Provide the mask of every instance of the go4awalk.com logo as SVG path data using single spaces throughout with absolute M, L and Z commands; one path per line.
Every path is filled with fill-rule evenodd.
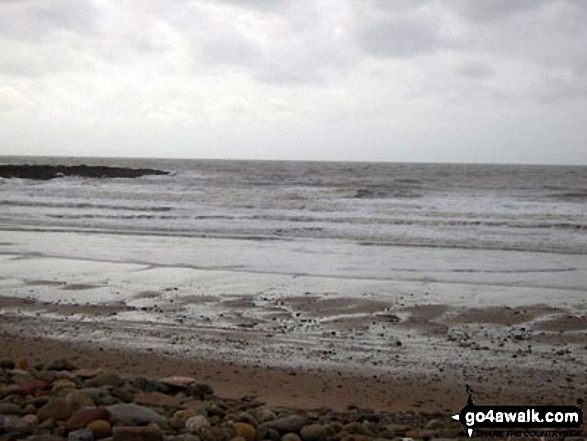
M 474 405 L 472 395 L 472 389 L 467 385 L 468 401 L 459 413 L 451 417 L 463 424 L 469 437 L 473 436 L 474 431 L 478 429 L 510 429 L 503 431 L 494 431 L 480 434 L 485 435 L 492 434 L 506 436 L 528 436 L 529 429 L 550 429 L 551 435 L 557 430 L 579 428 L 583 422 L 583 415 L 582 410 L 574 406 L 501 406 L 497 405 L 487 406 Z M 534 435 L 538 432 L 533 430 Z

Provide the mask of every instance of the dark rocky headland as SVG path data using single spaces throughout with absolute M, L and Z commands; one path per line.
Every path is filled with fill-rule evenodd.
M 38 180 L 48 180 L 61 177 L 71 176 L 91 178 L 134 178 L 149 175 L 166 175 L 170 172 L 153 169 L 140 169 L 119 167 L 99 166 L 77 165 L 72 166 L 60 165 L 27 165 L 29 164 L 17 165 L 5 164 L 0 166 L 0 177 L 7 178 L 16 178 Z

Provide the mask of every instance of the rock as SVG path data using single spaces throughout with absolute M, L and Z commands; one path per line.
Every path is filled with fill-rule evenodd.
M 61 397 L 56 397 L 58 398 L 53 398 L 44 406 L 40 409 L 37 415 L 40 421 L 47 420 L 45 419 L 51 418 L 55 420 L 66 420 L 70 418 L 72 414 L 72 409 L 71 405 L 65 398 Z
M 11 360 L 7 359 L 2 359 L 4 360 L 0 360 L 0 369 L 2 369 L 9 370 L 14 368 L 15 367 L 15 363 Z
M 124 402 L 130 402 L 134 401 L 136 394 L 136 393 L 129 389 L 124 387 L 120 387 L 122 388 L 116 388 L 111 391 L 112 396 L 113 396 Z
M 68 176 L 76 176 L 90 178 L 133 178 L 145 175 L 167 175 L 168 172 L 152 169 L 138 169 L 121 167 L 103 166 L 74 165 L 70 166 L 66 165 L 37 165 L 15 164 L 0 165 L 0 177 L 7 178 L 15 178 L 39 180 L 48 180 Z
M 430 420 L 424 427 L 424 430 L 431 430 L 433 431 L 443 429 L 446 427 L 445 423 L 443 421 L 436 419 L 432 419 L 434 420 Z
M 110 422 L 105 420 L 97 420 L 88 424 L 86 428 L 92 433 L 95 439 L 101 439 L 110 436 L 112 429 Z
M 86 379 L 96 377 L 96 376 L 104 374 L 104 371 L 101 369 L 79 369 L 74 372 L 75 376 L 77 377 Z
M 264 422 L 262 426 L 275 430 L 283 434 L 290 432 L 297 432 L 305 425 L 307 421 L 305 417 L 298 415 L 291 415 L 289 416 L 277 419 L 265 423 Z
M 210 398 L 213 394 L 213 389 L 209 385 L 203 384 L 191 384 L 186 388 L 185 393 L 188 395 L 202 399 L 206 399 Z
M 183 434 L 175 437 L 174 441 L 201 441 L 201 440 L 197 435 L 191 434 Z
M 168 387 L 173 391 L 178 391 L 186 389 L 189 386 L 198 382 L 194 378 L 181 376 L 171 376 L 164 378 L 159 381 L 164 384 Z
M 360 423 L 355 421 L 347 424 L 342 427 L 342 431 L 343 430 L 351 434 L 358 434 L 371 437 L 374 435 L 366 426 Z
M 76 388 L 76 384 L 72 381 L 64 379 L 63 379 L 53 382 L 52 387 L 52 391 L 57 392 L 64 389 L 74 389 Z
M 21 357 L 18 361 L 17 363 L 17 367 L 22 370 L 27 371 L 29 367 L 29 363 L 26 357 Z
M 114 426 L 112 440 L 115 441 L 163 441 L 164 439 L 163 435 L 160 429 L 156 426 L 138 427 L 130 427 L 120 426 L 115 428 Z
M 53 361 L 53 362 L 46 366 L 45 370 L 64 371 L 73 371 L 77 369 L 77 368 L 73 363 L 66 359 L 58 359 Z
M 259 423 L 262 423 L 270 421 L 276 419 L 276 414 L 272 411 L 269 409 L 265 408 L 256 413 L 256 418 Z
M 146 392 L 140 394 L 136 397 L 134 401 L 136 404 L 154 407 L 167 407 L 171 408 L 175 407 L 179 407 L 181 403 L 179 399 L 173 396 L 166 395 L 162 393 L 158 392 Z
M 35 425 L 39 423 L 39 420 L 37 416 L 36 415 L 28 414 L 22 417 L 22 419 L 27 423 L 31 425 Z
M 237 436 L 243 437 L 246 441 L 254 441 L 256 437 L 257 433 L 255 427 L 247 423 L 237 422 L 233 424 L 233 428 Z
M 35 393 L 45 389 L 48 383 L 42 380 L 36 378 L 30 377 L 20 377 L 12 380 L 20 387 L 20 392 L 24 395 L 34 395 Z
M 93 400 L 89 395 L 85 393 L 80 391 L 74 390 L 67 394 L 66 399 L 71 404 L 73 411 L 78 410 L 85 407 L 93 407 L 95 404 Z
M 144 425 L 152 423 L 163 424 L 165 423 L 165 418 L 153 410 L 133 403 L 126 403 L 124 404 L 118 404 L 110 406 L 107 408 L 110 412 L 111 416 L 111 422 L 116 425 L 128 424 L 137 425 Z
M 300 433 L 301 436 L 304 441 L 325 441 L 328 435 L 328 431 L 327 428 L 319 424 L 311 424 L 301 428 Z
M 185 428 L 191 433 L 197 434 L 204 427 L 210 427 L 210 423 L 208 421 L 204 416 L 200 415 L 196 415 L 188 419 L 185 424 Z
M 86 387 L 91 387 L 100 388 L 105 386 L 120 387 L 124 382 L 119 376 L 113 373 L 106 373 L 97 376 L 86 381 L 85 384 Z
M 199 435 L 202 441 L 228 441 L 234 437 L 234 433 L 231 429 L 218 427 L 202 427 L 199 432 Z
M 32 434 L 33 430 L 32 429 L 33 426 L 24 419 L 18 416 L 13 415 L 9 415 L 2 418 L 4 419 L 3 426 L 3 430 L 7 433 L 11 433 L 15 434 L 24 435 Z
M 281 441 L 302 441 L 300 437 L 297 434 L 293 433 L 288 433 L 282 436 Z
M 195 415 L 194 411 L 187 409 L 177 410 L 173 415 L 173 418 L 179 419 L 184 421 L 188 421 L 187 420 Z
M 79 391 L 90 396 L 93 401 L 96 405 L 100 405 L 105 406 L 117 403 L 117 400 L 111 396 L 107 388 L 84 388 Z
M 10 403 L 0 403 L 0 415 L 20 415 L 21 411 L 21 407 L 17 405 Z
M 94 407 L 92 408 L 84 408 L 74 413 L 68 421 L 66 426 L 68 430 L 75 430 L 79 429 L 84 428 L 89 424 L 94 421 L 99 420 L 110 420 L 110 412 L 106 408 L 102 407 Z
M 40 435 L 36 435 L 26 438 L 26 441 L 63 441 L 63 438 L 56 436 L 47 434 L 44 434 Z
M 69 433 L 67 440 L 68 441 L 94 441 L 94 438 L 92 432 L 87 429 L 83 428 L 85 429 L 79 429 Z

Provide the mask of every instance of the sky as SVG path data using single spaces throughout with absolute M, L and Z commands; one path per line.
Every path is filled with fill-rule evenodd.
M 171 0 L 0 0 L 0 155 L 37 155 L 372 161 L 587 164 L 587 1 L 583 0 Z

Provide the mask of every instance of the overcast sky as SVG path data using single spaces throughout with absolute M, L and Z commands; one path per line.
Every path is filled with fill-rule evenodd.
M 0 154 L 335 160 L 546 163 L 587 164 L 587 0 L 215 0 L 111 0 L 0 0 Z

